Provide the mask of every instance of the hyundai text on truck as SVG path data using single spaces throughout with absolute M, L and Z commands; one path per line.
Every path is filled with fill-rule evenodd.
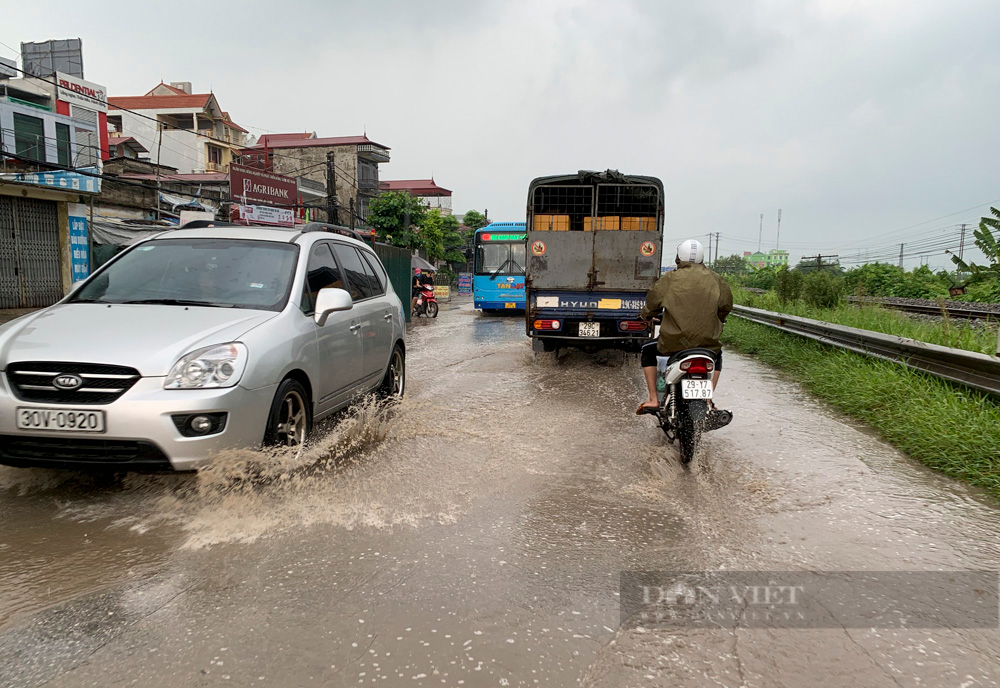
M 554 351 L 562 347 L 603 348 L 636 351 L 650 336 L 649 324 L 638 318 L 647 292 L 660 276 L 664 212 L 663 183 L 656 177 L 625 175 L 613 170 L 602 172 L 582 171 L 576 174 L 535 178 L 530 184 L 527 201 L 526 330 L 536 351 Z

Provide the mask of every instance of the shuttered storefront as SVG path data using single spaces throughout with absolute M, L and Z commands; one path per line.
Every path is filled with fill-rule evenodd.
M 57 202 L 0 195 L 0 308 L 26 308 L 48 306 L 63 297 L 60 263 L 60 255 Z

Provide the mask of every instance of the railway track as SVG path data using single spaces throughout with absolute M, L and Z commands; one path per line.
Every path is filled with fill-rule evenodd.
M 942 304 L 934 301 L 921 299 L 865 298 L 853 297 L 847 297 L 850 303 L 877 305 L 897 311 L 942 317 L 944 309 L 951 318 L 972 320 L 985 319 L 1000 320 L 1000 305 L 993 304 L 971 305 L 958 305 L 954 302 L 946 302 Z

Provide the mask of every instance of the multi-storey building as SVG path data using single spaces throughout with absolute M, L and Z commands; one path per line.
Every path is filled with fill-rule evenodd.
M 252 143 L 247 130 L 232 121 L 228 112 L 224 111 L 213 93 L 193 94 L 190 82 L 174 82 L 170 84 L 161 83 L 142 96 L 119 96 L 107 98 L 110 108 L 107 120 L 112 137 L 132 137 L 148 151 L 152 162 L 176 168 L 181 173 L 225 173 L 244 146 Z
M 243 150 L 243 164 L 277 174 L 302 177 L 325 185 L 328 181 L 328 174 L 332 173 L 337 218 L 333 218 L 344 224 L 350 224 L 350 209 L 353 205 L 357 218 L 367 218 L 369 200 L 379 194 L 379 164 L 390 162 L 390 148 L 369 139 L 366 135 L 342 137 L 319 137 L 314 133 L 270 134 L 262 135 L 255 145 Z
M 759 251 L 755 252 L 744 251 L 744 261 L 747 265 L 755 268 L 776 267 L 787 266 L 789 262 L 789 255 L 788 251 L 777 249 L 773 249 L 765 253 Z
M 101 192 L 101 158 L 107 157 L 104 88 L 75 75 L 34 71 L 35 77 L 9 78 L 20 71 L 0 71 L 0 308 L 23 308 L 47 306 L 61 298 L 74 282 L 87 276 L 90 270 L 88 215 L 86 201 Z
M 441 187 L 432 179 L 400 180 L 384 181 L 380 183 L 380 191 L 404 191 L 415 197 L 430 210 L 438 209 L 442 215 L 451 215 L 453 211 L 452 206 L 452 191 Z

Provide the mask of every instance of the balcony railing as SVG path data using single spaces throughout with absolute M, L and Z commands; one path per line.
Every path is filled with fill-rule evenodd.
M 361 190 L 378 190 L 379 186 L 379 180 L 376 178 L 363 178 L 358 180 L 358 188 Z
M 97 164 L 101 157 L 96 132 L 78 131 L 76 136 L 83 136 L 84 140 L 72 141 L 62 138 L 46 137 L 35 132 L 15 129 L 0 128 L 0 166 L 4 172 L 32 172 L 50 170 L 54 166 L 69 168 L 89 167 Z
M 359 157 L 376 162 L 389 162 L 390 160 L 389 152 L 385 149 L 371 144 L 359 144 L 357 148 Z
M 218 162 L 206 162 L 206 172 L 227 172 L 227 166 L 222 163 Z

